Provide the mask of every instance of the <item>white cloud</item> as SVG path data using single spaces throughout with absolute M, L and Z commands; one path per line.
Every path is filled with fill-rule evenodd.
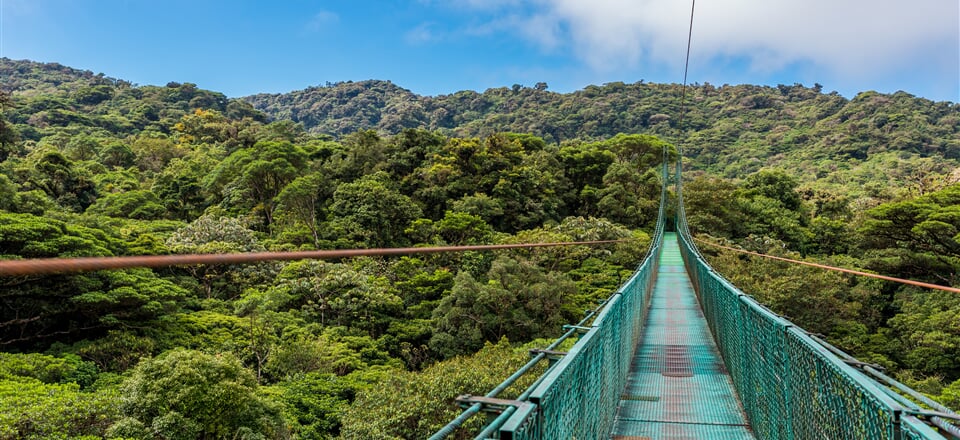
M 335 24 L 339 21 L 339 17 L 336 13 L 328 11 L 320 11 L 313 16 L 305 25 L 304 29 L 309 32 L 319 32 Z
M 432 42 L 439 38 L 437 34 L 432 29 L 434 24 L 430 23 L 421 23 L 421 24 L 406 32 L 403 39 L 409 44 L 417 45 Z
M 881 76 L 888 72 L 909 69 L 909 63 L 928 63 L 941 69 L 953 69 L 955 81 L 960 62 L 960 4 L 955 0 L 809 0 L 802 2 L 779 0 L 716 0 L 697 4 L 694 28 L 692 62 L 705 65 L 708 60 L 725 59 L 744 60 L 752 72 L 773 72 L 798 63 L 809 64 L 838 77 Z M 580 59 L 598 71 L 637 67 L 649 63 L 673 66 L 682 65 L 690 13 L 690 2 L 674 0 L 502 0 L 483 2 L 477 0 L 452 0 L 458 5 L 491 15 L 490 23 L 498 29 L 508 29 L 549 51 L 570 50 Z
M 842 75 L 868 74 L 871 70 L 893 68 L 921 53 L 937 54 L 957 57 L 960 43 L 960 16 L 957 2 L 949 0 L 915 0 L 907 3 L 899 0 L 846 1 L 826 0 L 808 0 L 799 7 L 782 0 L 726 0 L 721 4 L 706 4 L 698 13 L 695 27 L 696 45 L 707 55 L 748 55 L 755 70 L 778 69 L 791 62 L 808 61 Z
M 8 18 L 12 16 L 17 16 L 28 15 L 36 13 L 38 6 L 34 0 L 0 0 L 0 11 Z
M 542 47 L 551 51 L 558 50 L 563 44 L 563 39 L 562 20 L 557 20 L 554 15 L 548 13 L 533 15 L 524 19 L 514 17 L 511 25 L 520 30 L 520 33 L 529 40 L 533 41 Z

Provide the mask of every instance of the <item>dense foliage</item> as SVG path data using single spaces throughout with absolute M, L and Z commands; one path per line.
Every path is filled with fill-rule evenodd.
M 185 82 L 146 87 L 58 65 L 0 59 L 0 259 L 564 241 L 633 238 L 622 245 L 401 257 L 128 270 L 0 279 L 0 438 L 375 438 L 418 438 L 443 424 L 456 394 L 484 392 L 524 359 L 523 344 L 557 333 L 622 282 L 642 256 L 655 215 L 661 180 L 657 165 L 678 153 L 663 140 L 677 138 L 677 85 L 607 83 L 570 94 L 549 93 L 545 84 L 423 98 L 384 82 L 339 83 L 288 94 L 232 99 Z M 695 232 L 754 250 L 792 255 L 950 285 L 960 284 L 957 160 L 960 156 L 960 108 L 955 104 L 867 92 L 850 101 L 814 87 L 694 86 L 685 151 L 690 166 L 684 195 Z M 715 252 L 713 261 L 733 282 L 804 326 L 955 406 L 960 398 L 960 334 L 957 297 Z M 211 395 L 232 396 L 219 413 L 207 411 Z
M 290 121 L 270 122 L 248 104 L 185 84 L 143 87 L 55 65 L 4 61 L 2 65 L 13 79 L 4 93 L 5 156 L 0 164 L 0 254 L 4 258 L 25 258 L 504 243 L 632 238 L 616 246 L 321 261 L 140 269 L 4 279 L 0 297 L 0 347 L 25 368 L 13 368 L 2 377 L 4 393 L 18 395 L 10 404 L 34 409 L 4 420 L 0 438 L 106 436 L 132 438 L 326 438 L 383 430 L 360 410 L 374 404 L 366 394 L 392 387 L 399 390 L 464 369 L 462 379 L 437 381 L 421 408 L 448 407 L 411 431 L 398 425 L 396 435 L 417 437 L 441 424 L 456 394 L 484 392 L 525 356 L 511 345 L 554 336 L 617 286 L 644 252 L 661 181 L 652 170 L 663 158 L 664 142 L 653 136 L 630 134 L 560 147 L 531 135 L 496 133 L 481 137 L 452 137 L 426 130 L 406 129 L 394 135 L 360 130 L 336 139 L 312 134 Z M 377 411 L 394 414 L 397 403 L 376 398 Z
M 714 242 L 732 243 L 749 250 L 854 269 L 866 269 L 890 276 L 955 287 L 959 285 L 960 263 L 956 253 L 960 246 L 960 183 L 952 183 L 918 197 L 907 197 L 862 210 L 855 209 L 848 199 L 824 198 L 822 192 L 798 189 L 796 180 L 781 172 L 763 171 L 748 177 L 739 185 L 704 177 L 692 181 L 683 189 L 692 228 Z M 830 341 L 863 360 L 883 366 L 908 383 L 956 408 L 960 379 L 960 296 L 954 293 L 926 289 L 738 254 L 703 244 L 712 264 L 738 287 L 810 332 L 825 335 Z
M 692 166 L 722 177 L 736 178 L 770 167 L 790 169 L 805 181 L 817 179 L 824 185 L 852 190 L 881 190 L 902 182 L 921 189 L 930 186 L 929 178 L 949 172 L 960 156 L 960 112 L 956 103 L 934 102 L 901 92 L 889 95 L 866 91 L 851 99 L 822 91 L 822 86 L 784 85 L 776 87 L 701 84 L 692 86 L 683 123 L 688 137 L 685 154 Z M 367 129 L 396 133 L 404 128 L 423 128 L 457 136 L 482 136 L 504 131 L 536 134 L 551 143 L 608 138 L 622 132 L 674 136 L 678 125 L 680 84 L 610 83 L 565 94 L 550 92 L 543 83 L 533 87 L 494 88 L 483 92 L 465 91 L 433 97 L 420 97 L 389 82 L 366 81 L 330 84 L 285 94 L 252 96 L 244 99 L 274 119 L 301 122 L 308 131 L 335 135 Z M 931 157 L 949 159 L 947 164 Z

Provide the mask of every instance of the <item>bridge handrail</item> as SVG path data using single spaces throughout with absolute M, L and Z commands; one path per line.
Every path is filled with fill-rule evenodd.
M 667 190 L 663 184 L 656 228 L 647 254 L 631 278 L 611 297 L 589 329 L 574 345 L 565 357 L 555 364 L 530 390 L 529 401 L 535 405 L 527 414 L 515 414 L 500 429 L 500 439 L 548 439 L 575 438 L 579 439 L 604 438 L 611 431 L 616 411 L 643 325 L 658 266 L 666 220 Z M 666 161 L 661 172 L 665 182 L 668 176 Z
M 646 255 L 631 278 L 577 325 L 568 327 L 567 331 L 546 349 L 552 349 L 577 332 L 581 336 L 563 358 L 548 367 L 544 373 L 493 420 L 483 430 L 476 438 L 487 438 L 496 431 L 501 439 L 518 439 L 601 438 L 611 430 L 615 411 L 643 325 L 643 313 L 639 313 L 640 319 L 635 319 L 637 307 L 647 308 L 659 260 L 666 215 L 668 170 L 666 160 L 662 165 L 663 180 L 656 227 Z M 450 434 L 467 419 L 482 409 L 482 403 L 475 403 L 469 407 L 456 419 L 432 436 L 430 440 L 439 440 Z M 491 397 L 505 389 L 545 357 L 540 353 L 486 396 Z
M 693 242 L 686 221 L 681 186 L 678 181 L 676 226 L 683 257 L 705 316 L 754 432 L 758 439 L 833 438 L 907 439 L 941 440 L 945 437 L 916 417 L 919 407 L 903 398 L 850 365 L 853 358 L 826 344 L 789 321 L 777 315 L 737 288 L 711 268 Z

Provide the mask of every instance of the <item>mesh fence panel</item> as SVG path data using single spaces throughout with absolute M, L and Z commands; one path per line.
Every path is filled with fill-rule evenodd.
M 873 382 L 812 339 L 803 331 L 765 308 L 714 272 L 691 243 L 683 220 L 681 208 L 679 229 L 682 253 L 707 321 L 742 402 L 751 426 L 758 439 L 943 439 L 945 438 L 915 418 L 901 416 L 904 409 Z
M 515 415 L 523 420 L 510 419 L 499 432 L 502 439 L 589 439 L 606 438 L 611 430 L 622 390 L 625 384 L 633 354 L 639 340 L 643 325 L 644 311 L 648 305 L 659 260 L 663 228 L 660 221 L 648 255 L 635 273 L 620 289 L 617 296 L 607 303 L 592 324 L 563 359 L 550 369 L 543 381 L 531 393 L 529 401 L 537 405 L 536 410 L 526 415 Z
M 683 258 L 705 317 L 756 437 L 762 439 L 873 439 L 946 440 L 943 436 L 916 418 L 903 413 L 904 408 L 871 381 L 812 339 L 802 330 L 768 310 L 714 272 L 690 240 L 682 204 L 682 194 L 678 185 L 677 227 Z M 515 413 L 499 430 L 500 439 L 593 439 L 609 437 L 620 398 L 643 327 L 658 266 L 662 242 L 666 194 L 664 189 L 656 232 L 647 257 L 634 274 L 607 303 L 567 354 L 551 368 L 528 396 L 533 408 Z
M 791 327 L 786 334 L 786 350 L 790 365 L 790 374 L 784 385 L 791 395 L 790 417 L 794 424 L 794 432 L 797 438 L 837 438 L 894 439 L 897 415 L 894 411 L 899 411 L 899 405 L 891 402 L 887 396 L 873 386 L 864 383 L 850 371 L 851 368 L 841 362 L 834 362 L 834 357 L 807 336 L 796 329 Z

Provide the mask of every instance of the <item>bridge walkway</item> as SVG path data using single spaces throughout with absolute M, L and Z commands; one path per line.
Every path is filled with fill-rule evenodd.
M 659 268 L 645 328 L 632 363 L 626 387 L 621 397 L 611 438 L 616 440 L 705 439 L 755 439 L 741 405 L 705 320 L 690 279 L 685 269 L 675 233 L 665 233 Z

